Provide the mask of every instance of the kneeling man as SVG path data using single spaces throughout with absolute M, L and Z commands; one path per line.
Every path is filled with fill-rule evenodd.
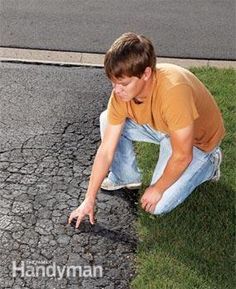
M 91 223 L 94 224 L 94 211 L 96 195 L 100 187 L 107 190 L 115 190 L 123 188 L 135 189 L 141 187 L 141 175 L 137 165 L 132 141 L 141 141 L 154 143 L 160 145 L 159 158 L 155 168 L 150 186 L 146 189 L 140 200 L 142 208 L 147 212 L 158 215 L 169 212 L 184 201 L 198 185 L 206 181 L 220 179 L 220 165 L 222 157 L 220 143 L 225 133 L 222 117 L 219 109 L 213 97 L 200 80 L 189 71 L 176 65 L 166 64 L 156 64 L 156 55 L 151 41 L 145 37 L 134 33 L 125 33 L 114 42 L 106 54 L 104 64 L 106 74 L 111 81 L 113 88 L 107 109 L 100 116 L 101 143 L 96 154 L 85 199 L 80 206 L 70 214 L 69 224 L 73 218 L 77 218 L 76 227 L 78 227 L 83 218 L 88 215 Z

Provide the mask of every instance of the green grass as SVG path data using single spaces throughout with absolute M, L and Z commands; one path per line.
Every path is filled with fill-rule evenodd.
M 160 217 L 148 214 L 140 209 L 137 224 L 137 228 L 140 240 L 138 246 L 136 261 L 136 275 L 131 284 L 131 288 L 136 289 L 211 289 L 235 289 L 235 281 L 234 254 L 235 250 L 234 205 L 236 186 L 235 166 L 236 160 L 234 133 L 236 125 L 235 120 L 235 90 L 236 72 L 232 69 L 200 68 L 202 69 L 191 69 L 213 94 L 222 112 L 227 133 L 222 145 L 224 153 L 224 159 L 222 165 L 222 177 L 218 183 L 204 183 L 193 192 L 186 201 L 170 213 Z M 136 143 L 139 167 L 143 170 L 143 184 L 142 192 L 149 184 L 158 156 L 158 145 L 144 143 Z

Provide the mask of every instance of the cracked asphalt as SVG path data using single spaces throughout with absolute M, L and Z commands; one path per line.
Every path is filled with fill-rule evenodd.
M 1 256 L 0 271 L 0 288 L 29 289 L 43 288 L 52 289 L 64 288 L 69 289 L 81 288 L 92 289 L 100 288 L 109 289 L 127 289 L 134 274 L 134 256 L 137 240 L 134 227 L 135 215 L 135 197 L 123 191 L 110 193 L 103 191 L 98 193 L 96 212 L 97 223 L 92 227 L 86 219 L 78 230 L 67 224 L 68 215 L 84 198 L 95 153 L 100 141 L 99 122 L 99 115 L 106 107 L 111 88 L 102 69 L 77 67 L 69 67 L 23 64 L 1 63 L 0 105 L 0 252 Z M 104 275 L 100 278 L 74 277 L 53 278 L 49 276 L 23 277 L 19 273 L 13 278 L 11 265 L 14 260 L 19 267 L 22 261 L 50 264 L 56 263 L 57 266 L 102 266 Z

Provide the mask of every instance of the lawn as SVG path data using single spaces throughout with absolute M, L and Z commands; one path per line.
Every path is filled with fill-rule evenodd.
M 136 261 L 137 274 L 131 284 L 131 288 L 136 289 L 211 289 L 231 289 L 236 288 L 235 281 L 235 244 L 235 229 L 234 225 L 235 209 L 234 205 L 236 186 L 235 168 L 236 158 L 234 135 L 236 125 L 235 121 L 236 85 L 236 71 L 232 69 L 198 68 L 190 69 L 208 88 L 214 96 L 223 114 L 227 134 L 222 144 L 224 159 L 221 167 L 222 177 L 218 183 L 206 182 L 196 189 L 185 202 L 170 213 L 161 217 L 148 214 L 140 209 L 138 213 L 137 227 L 139 238 Z M 137 142 L 136 147 L 139 165 L 143 172 L 143 183 L 142 192 L 149 184 L 158 156 L 158 145 Z

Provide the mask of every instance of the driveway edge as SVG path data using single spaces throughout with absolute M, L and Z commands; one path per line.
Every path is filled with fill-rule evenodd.
M 82 66 L 99 67 L 103 67 L 104 54 L 74 52 L 53 51 L 47 50 L 28 49 L 11 48 L 0 47 L 0 61 L 5 62 L 17 62 L 45 64 L 64 65 Z M 200 67 L 205 66 L 209 67 L 226 68 L 236 68 L 236 61 L 213 60 L 193 59 L 167 58 L 162 57 L 158 57 L 156 62 L 167 63 L 171 63 L 179 65 L 186 68 L 193 67 Z

